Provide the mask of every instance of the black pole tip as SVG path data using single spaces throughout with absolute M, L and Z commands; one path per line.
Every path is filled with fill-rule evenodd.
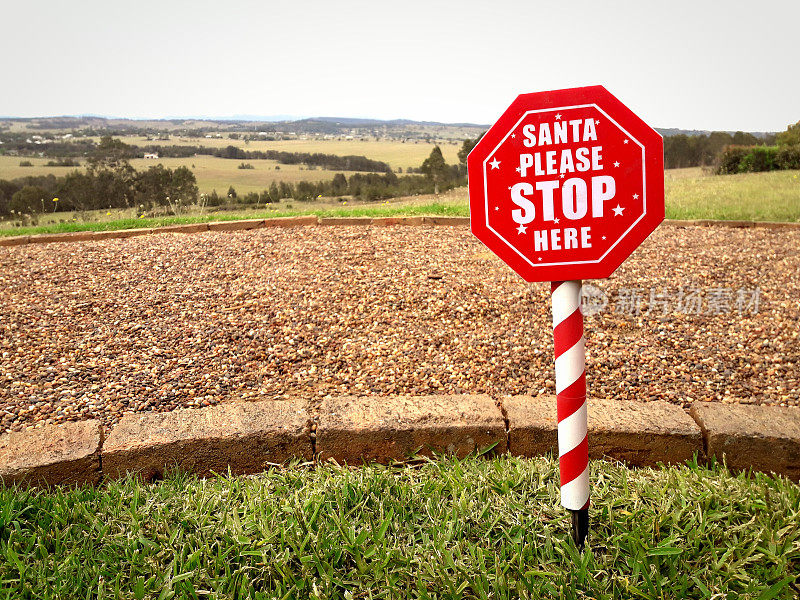
M 572 538 L 578 548 L 583 549 L 589 528 L 589 515 L 588 508 L 585 509 L 571 510 L 572 516 Z

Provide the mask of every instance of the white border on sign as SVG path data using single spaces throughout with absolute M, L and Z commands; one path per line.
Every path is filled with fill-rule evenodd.
M 586 104 L 526 111 L 491 152 L 483 162 L 484 198 L 486 227 L 530 265 L 534 267 L 600 263 L 613 248 L 617 246 L 646 214 L 646 200 L 647 188 L 646 183 L 645 150 L 644 145 L 621 126 L 602 109 L 596 104 Z M 602 256 L 595 260 L 560 262 L 540 262 L 534 263 L 494 229 L 489 224 L 489 213 L 487 173 L 486 166 L 490 159 L 511 134 L 529 114 L 566 110 L 587 107 L 594 107 L 620 130 L 637 144 L 642 150 L 642 180 L 643 184 L 642 195 L 642 214 L 631 225 L 607 250 Z

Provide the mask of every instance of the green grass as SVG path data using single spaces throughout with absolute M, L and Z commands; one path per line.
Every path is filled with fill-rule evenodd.
M 313 214 L 322 217 L 336 217 L 359 216 L 377 217 L 402 215 L 406 216 L 427 215 L 461 216 L 465 212 L 459 207 L 444 203 L 433 202 L 428 204 L 394 206 L 388 205 L 366 205 L 350 208 L 314 208 L 312 204 L 295 209 L 259 210 L 215 213 L 211 214 L 183 216 L 169 216 L 153 218 L 127 218 L 96 222 L 71 222 L 37 226 L 0 229 L 0 236 L 30 235 L 44 233 L 64 233 L 80 231 L 108 231 L 125 229 L 158 227 L 170 225 L 250 219 L 287 217 Z
M 779 171 L 730 175 L 713 175 L 698 168 L 667 170 L 665 175 L 667 219 L 708 219 L 800 222 L 800 171 Z
M 558 505 L 557 462 L 551 459 L 475 459 L 427 462 L 417 468 L 373 466 L 351 469 L 326 464 L 310 470 L 297 465 L 250 478 L 233 477 L 202 480 L 177 475 L 154 485 L 129 480 L 70 491 L 0 490 L 0 598 L 545 598 L 796 598 L 800 590 L 800 486 L 761 474 L 733 476 L 723 469 L 696 466 L 633 470 L 599 460 L 593 463 L 592 527 L 587 550 L 581 555 L 568 539 L 569 517 Z

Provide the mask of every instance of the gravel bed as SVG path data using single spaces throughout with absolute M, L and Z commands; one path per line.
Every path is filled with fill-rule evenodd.
M 236 399 L 256 400 L 297 394 L 308 397 L 348 394 L 549 394 L 554 392 L 549 284 L 525 284 L 472 237 L 466 227 L 305 227 L 232 233 L 170 234 L 115 240 L 0 248 L 0 431 L 20 430 L 31 425 L 95 417 L 112 426 L 128 411 L 163 411 Z M 608 297 L 606 309 L 586 317 L 589 395 L 642 400 L 664 399 L 684 405 L 700 400 L 798 406 L 800 397 L 800 232 L 745 229 L 661 227 L 609 280 L 595 282 L 594 299 Z M 754 305 L 755 288 L 760 289 L 758 310 Z

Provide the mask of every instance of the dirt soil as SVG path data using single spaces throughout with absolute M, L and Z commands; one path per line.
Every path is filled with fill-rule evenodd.
M 295 395 L 318 398 L 349 394 L 549 394 L 554 392 L 549 284 L 525 284 L 472 237 L 466 227 L 350 227 L 268 229 L 237 233 L 168 234 L 127 239 L 0 248 L 0 431 L 19 430 L 39 423 L 96 418 L 111 426 L 129 411 L 163 411 L 239 399 L 253 400 Z M 697 400 L 798 406 L 800 395 L 800 232 L 663 226 L 608 280 L 592 282 L 590 307 L 605 308 L 586 317 L 588 383 L 590 396 L 644 400 L 664 399 L 685 406 Z

